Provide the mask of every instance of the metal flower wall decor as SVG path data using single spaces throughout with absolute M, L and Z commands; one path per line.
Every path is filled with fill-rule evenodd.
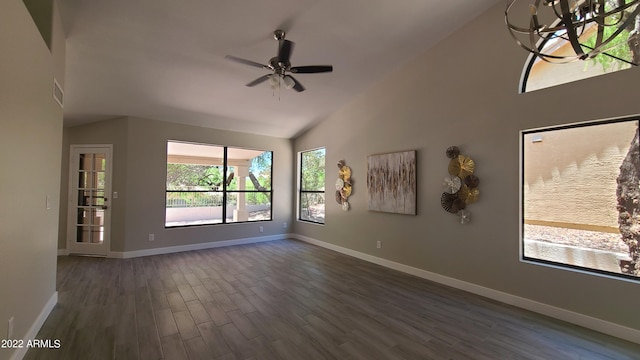
M 339 169 L 338 178 L 336 182 L 336 193 L 335 195 L 337 203 L 342 206 L 342 210 L 346 211 L 349 210 L 349 206 L 348 199 L 352 192 L 352 188 L 351 169 L 346 164 L 344 160 L 340 160 L 337 164 Z
M 450 161 L 448 167 L 448 175 L 444 178 L 443 185 L 443 192 L 441 198 L 441 205 L 445 211 L 458 215 L 461 224 L 467 224 L 471 219 L 471 214 L 467 208 L 467 205 L 476 202 L 479 196 L 479 178 L 474 175 L 475 167 L 475 162 L 469 157 L 460 154 L 459 147 L 452 146 L 446 149 L 446 154 Z

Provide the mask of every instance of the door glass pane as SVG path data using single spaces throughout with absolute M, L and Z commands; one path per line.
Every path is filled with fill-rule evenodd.
M 104 240 L 104 228 L 101 226 L 77 226 L 77 235 L 76 242 L 81 243 L 102 243 Z
M 104 189 L 105 185 L 105 173 L 103 172 L 99 172 L 95 174 L 95 187 L 98 189 Z
M 91 168 L 92 160 L 91 154 L 79 154 L 79 170 L 86 170 Z
M 105 205 L 105 195 L 104 190 L 78 190 L 78 206 L 101 206 Z
M 99 154 L 94 154 L 93 170 L 101 171 L 105 171 L 106 169 L 106 155 L 103 153 L 97 153 Z
M 106 210 L 100 209 L 91 209 L 92 219 L 92 225 L 97 225 L 102 227 L 104 224 L 104 211 Z
M 90 191 L 80 190 L 78 192 L 78 206 L 88 206 L 90 202 Z
M 90 225 L 90 218 L 88 215 L 88 211 L 85 209 L 80 208 L 80 209 L 77 210 L 77 224 L 83 225 Z
M 88 208 L 80 208 L 77 212 L 77 224 L 81 225 L 85 225 L 104 226 L 104 209 Z
M 92 191 L 92 198 L 91 205 L 96 206 L 101 206 L 105 204 L 105 201 L 104 190 L 95 190 L 97 191 Z
M 90 174 L 85 171 L 81 171 L 79 172 L 79 176 L 78 187 L 81 188 L 90 188 L 92 185 Z
M 102 243 L 103 241 L 104 228 L 102 226 L 98 227 L 91 227 L 91 243 Z
M 77 233 L 76 242 L 83 243 L 89 243 L 91 240 L 91 236 L 90 227 L 88 226 L 77 226 Z

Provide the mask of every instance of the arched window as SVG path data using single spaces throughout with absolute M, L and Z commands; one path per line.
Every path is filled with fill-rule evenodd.
M 520 92 L 524 93 L 536 90 L 622 70 L 632 67 L 632 53 L 629 46 L 626 42 L 629 37 L 629 31 L 625 29 L 614 41 L 620 45 L 600 54 L 594 58 L 584 61 L 578 61 L 562 64 L 549 63 L 532 54 L 528 58 L 523 73 L 520 86 Z M 558 37 L 541 44 L 543 52 L 559 56 L 572 54 L 573 50 L 570 43 Z M 595 44 L 596 32 L 596 26 L 584 31 L 580 37 L 580 42 L 585 49 L 589 49 L 591 45 Z

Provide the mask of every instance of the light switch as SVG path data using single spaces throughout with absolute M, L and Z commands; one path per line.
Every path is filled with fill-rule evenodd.
M 119 198 L 118 197 L 118 193 L 119 192 L 115 191 L 114 190 L 112 198 L 115 199 Z

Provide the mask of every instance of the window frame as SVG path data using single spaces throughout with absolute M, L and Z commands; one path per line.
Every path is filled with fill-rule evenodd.
M 523 130 L 519 131 L 519 235 L 519 261 L 525 263 L 581 273 L 614 279 L 628 281 L 635 283 L 640 283 L 640 277 L 622 273 L 617 273 L 601 269 L 587 267 L 533 257 L 525 255 L 525 178 L 525 136 L 532 134 L 560 130 L 574 129 L 593 126 L 636 121 L 640 132 L 640 115 L 628 116 L 581 122 Z M 534 139 L 531 141 L 538 141 L 538 139 Z
M 167 146 L 165 168 L 165 217 L 164 225 L 165 229 L 205 226 L 209 226 L 253 223 L 258 222 L 273 221 L 273 172 L 274 152 L 271 150 L 266 150 L 243 147 L 220 145 L 211 144 L 187 141 L 175 140 L 167 140 Z M 192 145 L 208 146 L 221 148 L 223 150 L 222 165 L 222 189 L 192 190 L 169 190 L 167 186 L 167 165 L 170 163 L 168 158 L 170 154 L 168 148 L 169 143 L 176 143 Z M 212 222 L 188 224 L 168 225 L 167 220 L 168 198 L 167 193 L 220 193 L 222 199 L 221 218 L 221 222 Z M 226 180 L 230 174 L 230 169 L 234 166 L 229 164 L 229 160 L 228 156 L 229 150 L 250 150 L 270 153 L 271 160 L 269 169 L 271 178 L 268 190 L 229 189 Z M 268 194 L 269 208 L 269 219 L 263 219 L 240 221 L 231 221 L 227 220 L 227 208 L 229 205 L 228 197 L 232 194 L 240 194 L 238 193 L 251 194 L 249 193 L 264 194 Z M 209 165 L 213 167 L 220 165 Z
M 303 214 L 302 200 L 303 194 L 322 194 L 324 198 L 325 212 L 326 215 L 326 186 L 323 185 L 323 190 L 303 190 L 303 162 L 304 154 L 320 150 L 324 150 L 324 169 L 325 185 L 326 185 L 326 147 L 319 147 L 315 148 L 301 151 L 298 154 L 298 193 L 297 220 L 303 222 L 315 224 L 324 225 L 326 220 L 320 221 L 315 221 L 308 219 L 303 218 Z M 322 219 L 326 219 L 326 216 Z

